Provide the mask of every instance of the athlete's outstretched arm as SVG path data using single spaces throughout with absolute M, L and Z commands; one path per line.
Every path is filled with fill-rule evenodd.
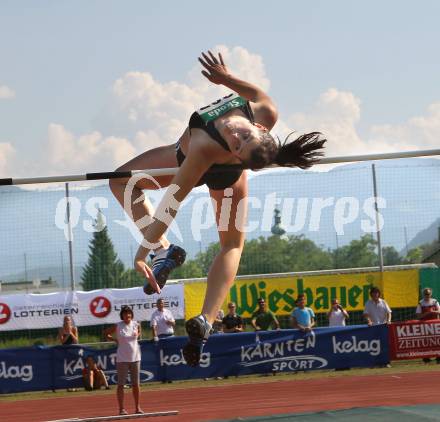
M 225 86 L 236 92 L 244 98 L 253 103 L 253 108 L 256 115 L 256 120 L 260 122 L 270 129 L 273 127 L 277 120 L 278 115 L 276 106 L 270 97 L 259 87 L 246 81 L 240 79 L 231 74 L 225 64 L 221 53 L 218 54 L 218 58 L 208 50 L 208 54 L 202 53 L 202 57 L 199 57 L 199 61 L 206 70 L 203 70 L 202 73 L 208 80 L 215 84 L 220 84 Z

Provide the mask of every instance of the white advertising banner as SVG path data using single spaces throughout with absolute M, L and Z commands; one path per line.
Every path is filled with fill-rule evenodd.
M 5 331 L 27 329 L 57 328 L 62 326 L 64 316 L 70 315 L 76 326 L 83 326 L 116 323 L 120 320 L 119 314 L 122 306 L 127 305 L 133 309 L 135 320 L 140 321 L 150 321 L 152 312 L 155 310 L 158 297 L 164 298 L 165 307 L 169 309 L 176 319 L 184 319 L 184 289 L 183 284 L 172 284 L 164 287 L 160 295 L 155 294 L 150 296 L 144 294 L 142 287 L 123 289 L 104 289 L 85 292 L 79 291 L 60 292 L 47 294 L 20 294 L 0 296 L 0 331 Z

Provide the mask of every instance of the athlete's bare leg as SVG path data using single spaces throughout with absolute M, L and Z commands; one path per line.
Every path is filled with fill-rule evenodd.
M 210 268 L 207 279 L 207 289 L 202 311 L 208 322 L 212 324 L 234 281 L 239 265 L 245 238 L 245 233 L 241 230 L 247 220 L 247 199 L 248 189 L 246 172 L 243 173 L 239 180 L 231 187 L 233 192 L 231 197 L 232 201 L 229 215 L 221 215 L 222 202 L 224 198 L 224 191 L 210 190 L 210 195 L 217 202 L 216 218 L 219 234 L 221 249 L 215 258 Z
M 175 153 L 175 146 L 173 144 L 150 150 L 136 157 L 117 169 L 117 171 L 139 170 L 161 168 L 170 168 L 177 167 L 178 165 Z M 153 215 L 154 211 L 152 204 L 144 195 L 142 191 L 144 189 L 153 190 L 158 189 L 157 185 L 150 180 L 144 179 L 137 182 L 131 193 L 130 204 L 131 210 L 124 210 L 131 216 L 144 236 L 146 227 L 142 227 L 138 222 L 147 215 Z M 120 179 L 111 179 L 109 183 L 112 192 L 123 208 L 124 206 L 124 193 L 129 179 L 124 178 Z M 167 187 L 174 176 L 168 176 L 154 177 L 161 187 Z M 164 234 L 160 239 L 161 246 L 165 248 L 169 248 L 169 243 Z M 144 198 L 144 200 L 137 203 L 134 203 L 140 198 Z
M 194 367 L 199 365 L 202 354 L 203 345 L 207 339 L 214 320 L 236 276 L 244 244 L 245 233 L 243 229 L 247 216 L 247 179 L 245 171 L 239 179 L 228 191 L 220 191 L 210 190 L 211 197 L 216 201 L 216 217 L 221 247 L 220 251 L 215 257 L 208 273 L 207 284 L 207 289 L 201 315 L 188 319 L 185 324 L 185 328 L 188 334 L 188 342 L 182 350 L 183 356 L 188 365 Z

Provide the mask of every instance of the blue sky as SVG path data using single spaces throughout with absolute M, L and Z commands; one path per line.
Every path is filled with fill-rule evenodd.
M 325 132 L 331 142 L 329 154 L 433 148 L 440 137 L 440 60 L 438 56 L 440 3 L 436 1 L 291 1 L 265 2 L 257 0 L 212 2 L 200 1 L 175 2 L 131 1 L 12 1 L 2 0 L 0 12 L 0 176 L 33 176 L 47 174 L 109 170 L 148 147 L 172 142 L 184 126 L 191 109 L 201 105 L 218 92 L 196 76 L 197 56 L 201 51 L 221 45 L 228 53 L 232 69 L 266 87 L 279 106 L 281 121 L 277 131 L 283 135 L 289 128 L 300 130 L 318 129 Z M 165 102 L 156 111 L 150 94 L 157 89 L 165 97 L 185 96 L 185 102 L 165 110 Z

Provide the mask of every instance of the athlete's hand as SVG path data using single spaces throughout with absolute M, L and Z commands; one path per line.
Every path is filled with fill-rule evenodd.
M 206 70 L 202 70 L 202 74 L 211 82 L 215 84 L 222 84 L 226 81 L 230 74 L 223 60 L 221 53 L 218 53 L 218 58 L 210 51 L 208 51 L 208 54 L 202 53 L 202 57 L 197 58 L 199 61 Z
M 135 268 L 140 274 L 146 278 L 153 289 L 154 290 L 159 294 L 161 293 L 161 290 L 152 271 L 148 265 L 147 265 L 143 259 L 136 259 L 135 262 Z

